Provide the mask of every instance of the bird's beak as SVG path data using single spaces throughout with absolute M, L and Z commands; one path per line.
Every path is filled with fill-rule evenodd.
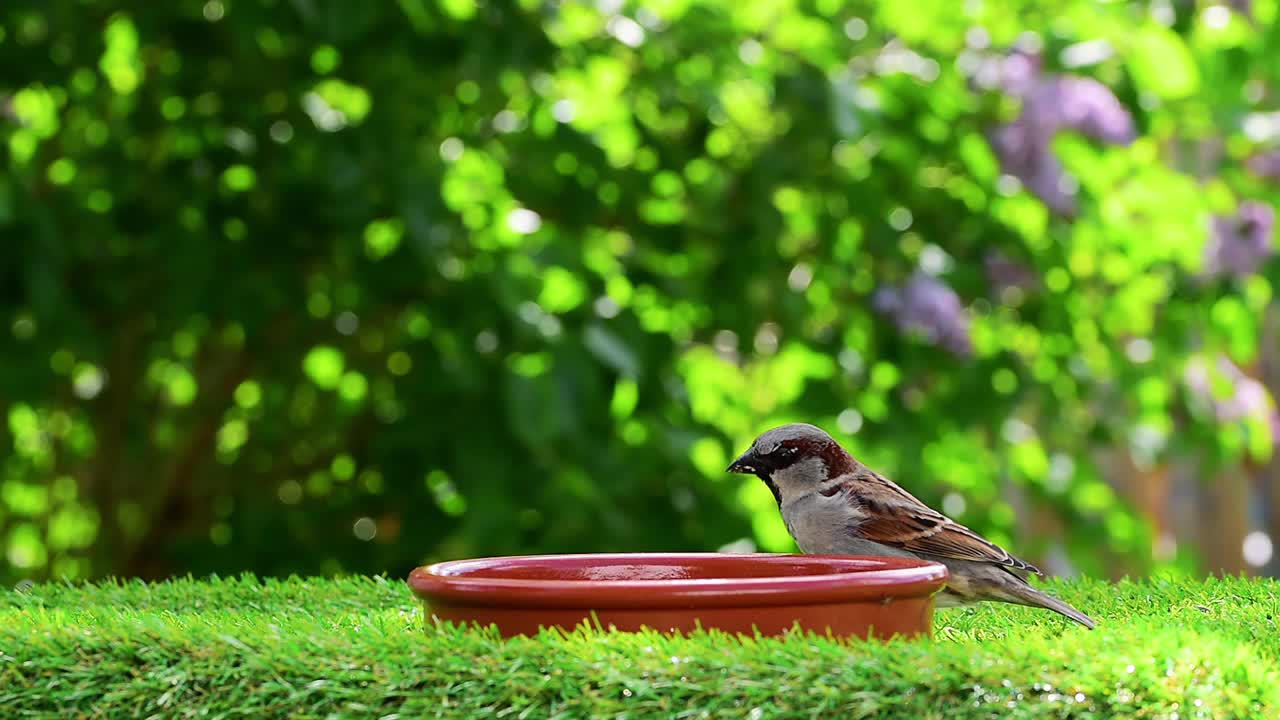
M 748 450 L 732 463 L 729 466 L 726 471 L 730 473 L 751 474 L 757 474 L 759 467 L 757 459 L 751 450 Z

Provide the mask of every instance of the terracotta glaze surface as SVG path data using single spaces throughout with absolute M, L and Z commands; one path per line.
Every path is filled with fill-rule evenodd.
M 681 553 L 677 554 L 594 554 L 497 557 L 446 562 L 415 569 L 408 578 L 411 588 L 424 603 L 428 620 L 496 626 L 504 637 L 536 634 L 541 626 L 570 630 L 585 622 L 626 632 L 646 627 L 665 632 L 688 632 L 699 627 L 735 633 L 779 635 L 798 625 L 801 629 L 847 637 L 929 636 L 932 632 L 933 594 L 943 586 L 948 573 L 942 564 L 897 558 L 770 554 Z

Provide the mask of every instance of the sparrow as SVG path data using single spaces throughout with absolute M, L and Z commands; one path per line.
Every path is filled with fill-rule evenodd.
M 785 526 L 804 554 L 860 555 L 914 558 L 938 562 L 948 567 L 949 579 L 935 599 L 937 607 L 954 607 L 982 601 L 1000 601 L 1052 610 L 1091 629 L 1097 625 L 1093 619 L 1064 602 L 1031 586 L 1026 577 L 1043 573 L 968 528 L 933 510 L 895 483 L 860 463 L 826 432 L 815 425 L 797 423 L 774 428 L 757 438 L 749 449 L 729 466 L 727 472 L 756 475 L 768 486 L 778 504 Z

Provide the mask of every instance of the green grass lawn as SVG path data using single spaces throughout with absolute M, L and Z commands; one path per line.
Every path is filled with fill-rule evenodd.
M 1280 718 L 1280 582 L 1238 580 L 1057 583 L 1054 590 L 1101 622 L 1092 633 L 1047 612 L 997 605 L 939 612 L 934 640 L 843 643 L 801 634 L 784 639 L 742 639 L 715 634 L 681 637 L 583 632 L 501 642 L 491 633 L 424 627 L 422 612 L 402 582 L 376 578 L 270 581 L 243 579 L 75 587 L 46 585 L 4 593 L 0 602 L 0 716 L 7 717 L 504 717 L 983 718 Z

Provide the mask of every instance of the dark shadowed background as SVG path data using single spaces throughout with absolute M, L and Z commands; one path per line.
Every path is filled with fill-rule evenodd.
M 1276 572 L 1270 537 L 1280 526 L 1280 472 L 1272 465 L 1280 362 L 1273 228 L 1280 164 L 1280 42 L 1276 2 L 981 2 L 397 0 L 5 1 L 0 22 L 0 580 L 220 573 L 403 573 L 426 560 L 541 551 L 792 550 L 766 487 L 722 470 L 757 432 L 790 420 L 814 421 L 916 495 L 1050 571 L 1111 577 L 1152 572 Z

